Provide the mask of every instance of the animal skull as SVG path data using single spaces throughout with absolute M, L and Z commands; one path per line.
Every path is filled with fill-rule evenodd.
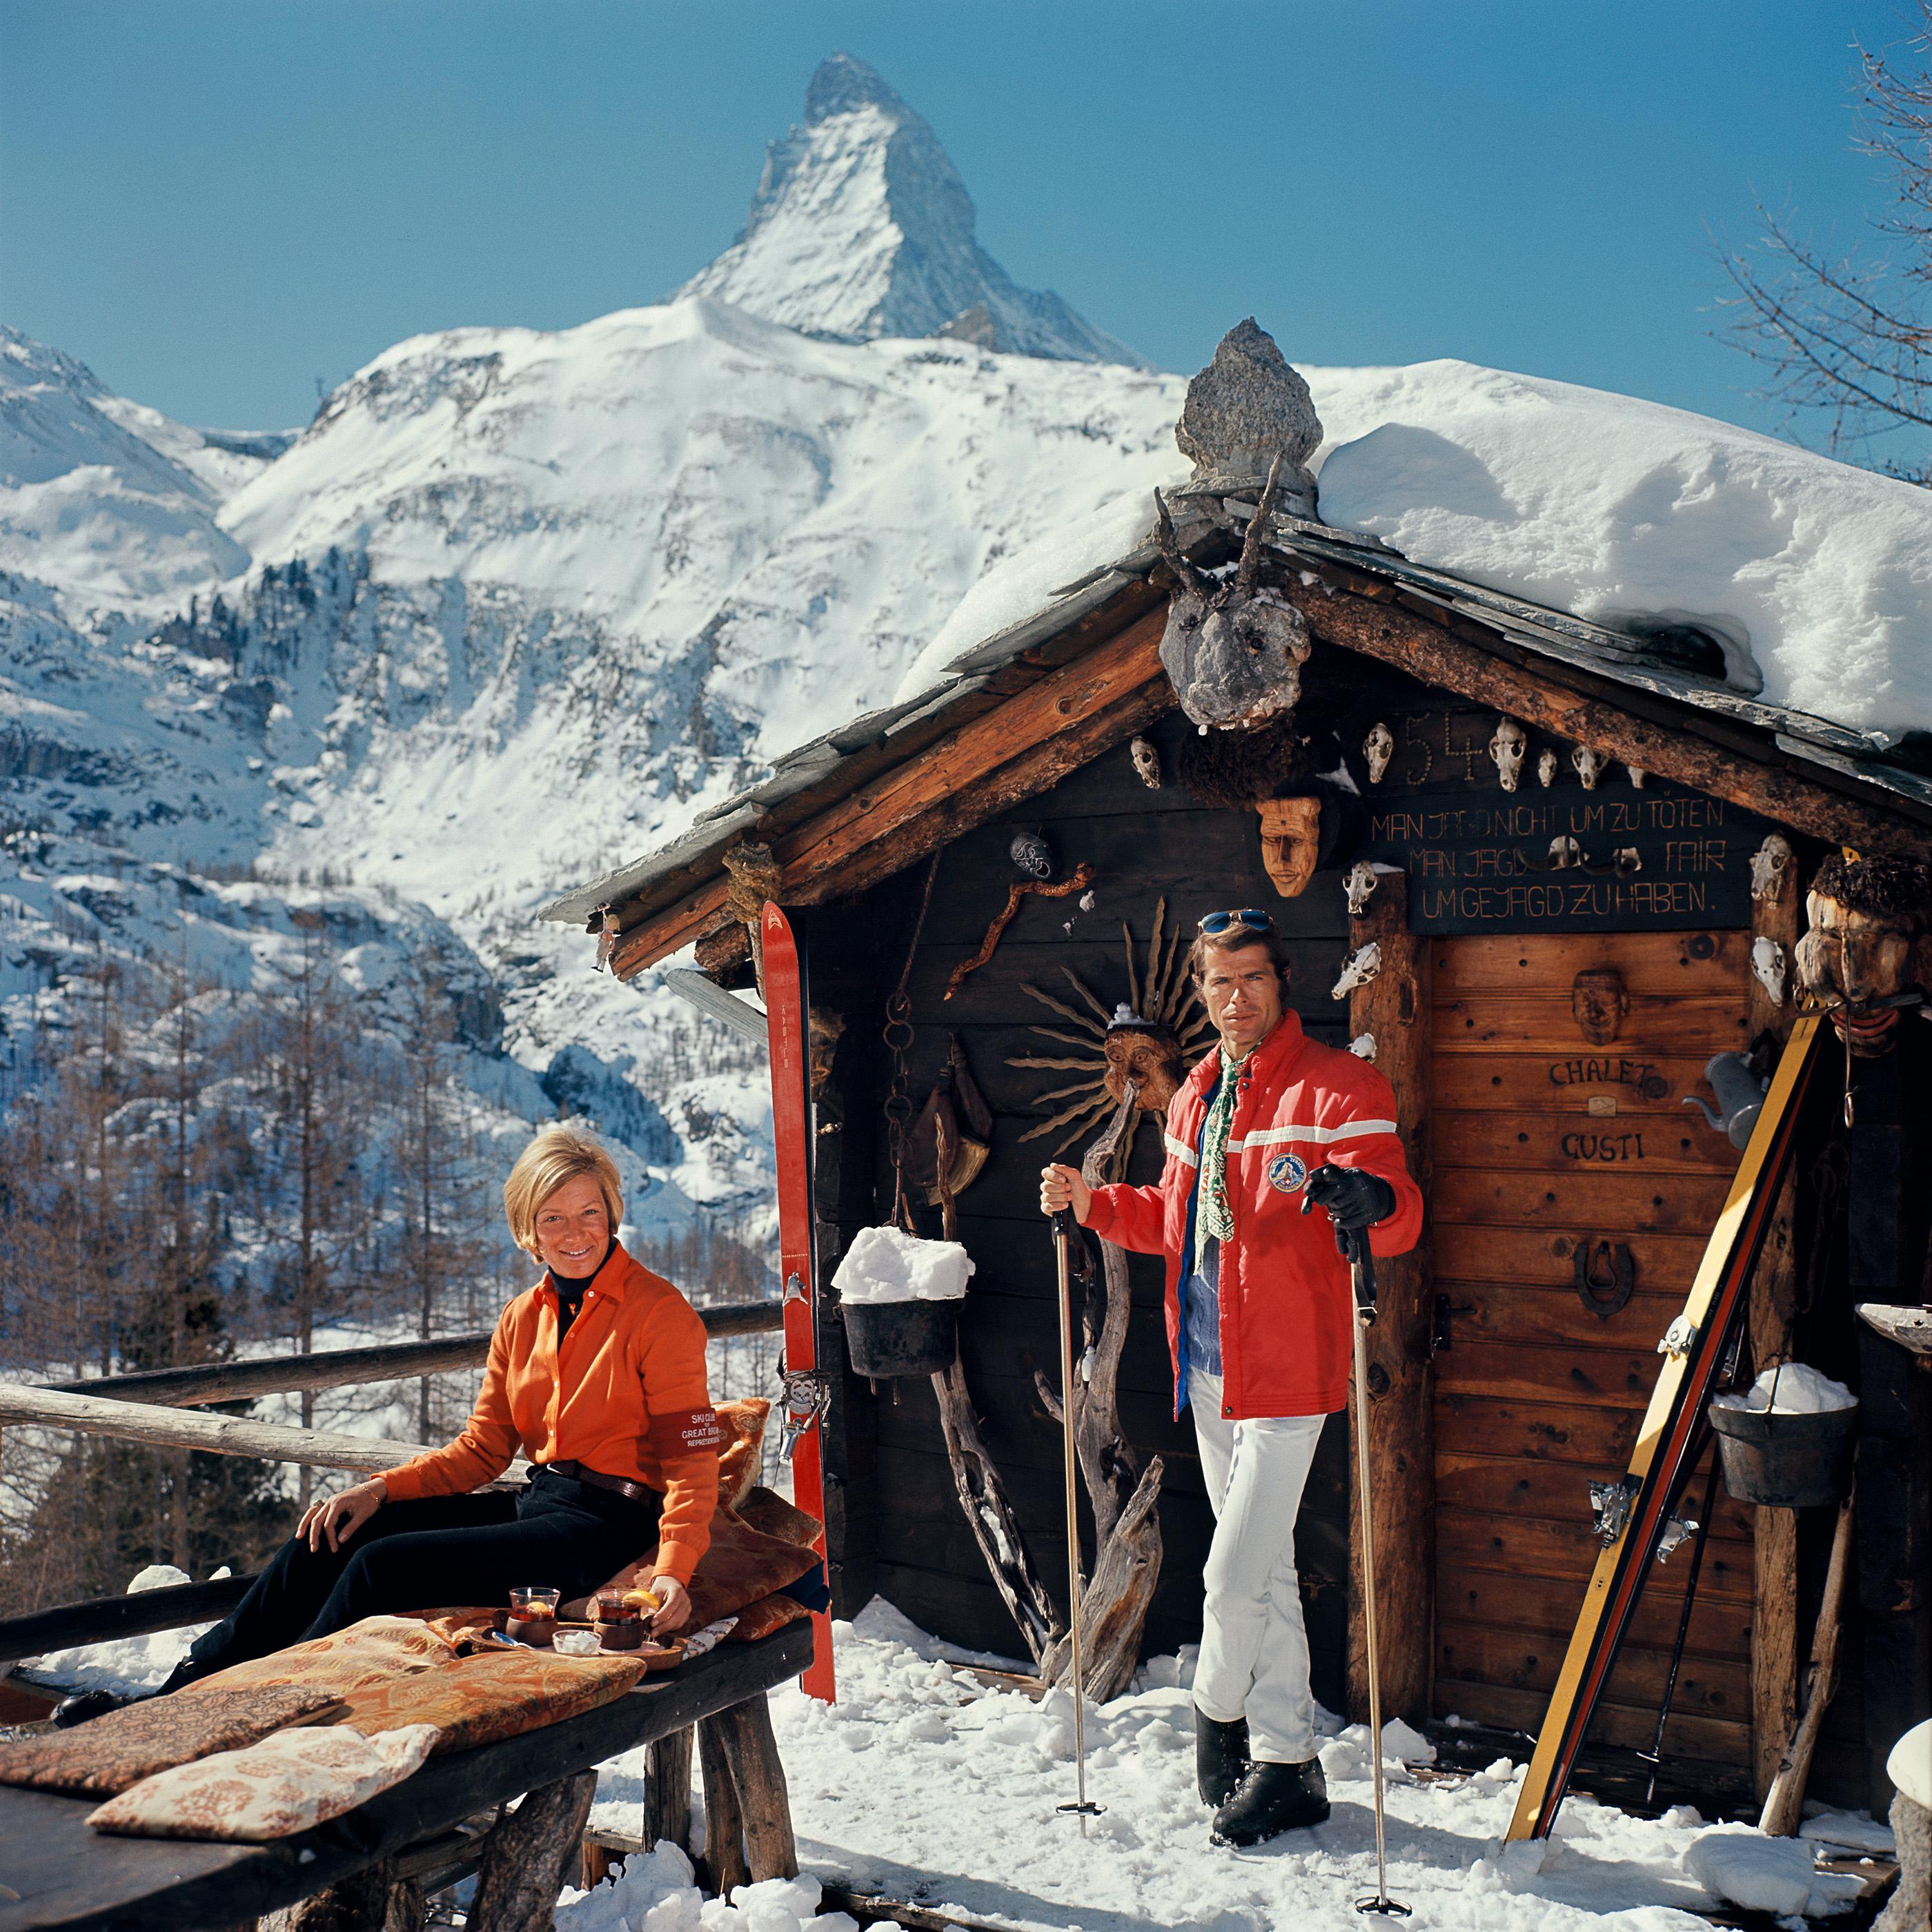
M 1372 784 L 1379 784 L 1391 758 L 1395 748 L 1394 740 L 1385 723 L 1378 721 L 1364 741 L 1363 750 Z
M 1244 728 L 1293 709 L 1299 701 L 1300 669 L 1312 651 L 1307 627 L 1298 609 L 1258 580 L 1262 556 L 1277 494 L 1282 457 L 1276 455 L 1256 514 L 1249 524 L 1238 570 L 1225 581 L 1195 568 L 1180 549 L 1165 502 L 1156 490 L 1156 543 L 1175 584 L 1160 650 L 1161 661 L 1186 716 L 1201 728 Z
M 1754 940 L 1751 953 L 1751 968 L 1774 1006 L 1782 1006 L 1786 999 L 1787 960 L 1784 946 L 1776 940 L 1762 934 Z
M 1490 754 L 1498 768 L 1502 789 L 1509 793 L 1516 792 L 1527 746 L 1527 736 L 1522 727 L 1514 719 L 1504 716 L 1501 720 L 1489 746 Z
M 1331 992 L 1331 998 L 1338 1000 L 1346 998 L 1351 992 L 1371 982 L 1379 973 L 1382 962 L 1378 943 L 1372 942 L 1358 950 L 1346 962 Z
M 1376 889 L 1378 878 L 1372 864 L 1366 860 L 1358 861 L 1344 879 L 1344 890 L 1351 917 L 1360 917 L 1369 898 Z
M 1781 898 L 1785 874 L 1792 857 L 1792 849 L 1785 838 L 1774 832 L 1768 835 L 1750 861 L 1751 896 L 1755 901 L 1774 904 Z
M 1576 867 L 1582 864 L 1582 850 L 1579 842 L 1573 836 L 1561 835 L 1550 841 L 1550 852 L 1552 869 L 1562 870 Z
M 1627 768 L 1630 782 L 1634 788 L 1644 788 L 1648 775 L 1645 769 L 1629 765 Z
M 1606 766 L 1607 761 L 1600 752 L 1588 746 L 1579 746 L 1572 750 L 1571 763 L 1579 774 L 1585 789 L 1594 790 Z
M 1158 753 L 1153 744 L 1144 736 L 1137 736 L 1130 742 L 1130 752 L 1135 771 L 1144 784 L 1149 789 L 1160 789 L 1162 785 L 1162 775 Z
M 1357 1036 L 1349 1042 L 1348 1051 L 1358 1058 L 1372 1063 L 1376 1055 L 1376 1040 L 1372 1033 L 1365 1032 Z
M 1546 748 L 1540 755 L 1538 764 L 1538 774 L 1540 783 L 1545 789 L 1552 786 L 1558 766 L 1557 755 L 1554 750 Z

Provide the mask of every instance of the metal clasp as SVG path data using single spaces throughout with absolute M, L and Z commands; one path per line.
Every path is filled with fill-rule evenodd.
M 1686 1315 L 1681 1314 L 1673 1320 L 1658 1345 L 1656 1352 L 1677 1358 L 1687 1357 L 1696 1342 L 1699 1332 L 1698 1326 Z
M 822 1370 L 791 1370 L 786 1368 L 782 1356 L 778 1372 L 782 1386 L 783 1430 L 780 1448 L 781 1460 L 790 1463 L 800 1438 L 828 1414 L 832 1392 L 830 1375 Z
M 1594 1516 L 1593 1532 L 1606 1546 L 1614 1544 L 1623 1533 L 1632 1505 L 1639 1494 L 1639 1485 L 1627 1476 L 1615 1484 L 1590 1484 L 1589 1493 Z
M 1700 1526 L 1696 1520 L 1673 1516 L 1668 1520 L 1660 1537 L 1655 1552 L 1656 1560 L 1660 1563 L 1666 1561 L 1675 1550 L 1697 1534 Z

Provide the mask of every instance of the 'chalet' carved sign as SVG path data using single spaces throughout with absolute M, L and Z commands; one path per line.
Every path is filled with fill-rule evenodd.
M 1391 738 L 1378 782 L 1364 760 L 1352 754 L 1368 820 L 1364 856 L 1408 872 L 1409 924 L 1418 932 L 1589 932 L 1742 927 L 1750 924 L 1750 860 L 1768 825 L 1723 802 L 1598 759 L 1585 748 L 1500 734 L 1495 715 L 1461 710 L 1406 714 L 1379 724 Z

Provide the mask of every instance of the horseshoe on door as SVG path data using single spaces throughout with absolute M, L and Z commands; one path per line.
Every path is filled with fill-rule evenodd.
M 1605 1321 L 1625 1307 L 1634 1291 L 1635 1270 L 1634 1256 L 1628 1244 L 1599 1239 L 1594 1243 L 1587 1236 L 1577 1238 L 1574 1250 L 1576 1291 L 1584 1306 Z

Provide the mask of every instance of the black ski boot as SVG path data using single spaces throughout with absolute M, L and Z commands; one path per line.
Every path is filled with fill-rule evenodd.
M 1197 1784 L 1202 1802 L 1214 1809 L 1224 1805 L 1234 1794 L 1249 1768 L 1249 1730 L 1245 1718 L 1227 1723 L 1210 1719 L 1196 1706 L 1194 1712 L 1196 1744 Z
M 59 1729 L 71 1728 L 130 1705 L 148 1700 L 158 1694 L 149 1690 L 121 1694 L 100 1688 L 78 1692 L 57 1703 L 51 1714 L 52 1724 Z
M 1241 1846 L 1256 1844 L 1286 1832 L 1322 1823 L 1330 1816 L 1324 1778 L 1318 1758 L 1291 1764 L 1262 1762 L 1252 1763 L 1235 1794 L 1216 1811 L 1210 1840 L 1217 1845 Z

